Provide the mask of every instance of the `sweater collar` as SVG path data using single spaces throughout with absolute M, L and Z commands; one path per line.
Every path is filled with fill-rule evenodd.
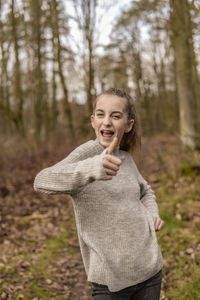
M 103 150 L 107 148 L 107 147 L 102 145 L 99 141 L 97 137 L 95 140 L 95 141 L 102 149 Z M 113 152 L 114 153 L 116 154 L 119 153 L 119 146 L 117 146 Z

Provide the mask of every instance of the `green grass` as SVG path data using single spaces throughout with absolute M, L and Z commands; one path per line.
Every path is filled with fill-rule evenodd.
M 163 288 L 165 296 L 170 300 L 200 300 L 200 253 L 198 257 L 187 254 L 186 250 L 190 248 L 195 250 L 195 246 L 200 242 L 198 222 L 194 222 L 195 213 L 200 211 L 199 188 L 198 174 L 190 168 L 189 163 L 185 162 L 184 165 L 177 160 L 172 171 L 168 170 L 167 174 L 163 174 L 158 178 L 159 182 L 159 186 L 156 191 L 156 193 L 159 205 L 160 216 L 165 221 L 165 225 L 157 235 L 163 256 L 164 260 L 163 275 L 165 279 L 163 283 Z M 180 183 L 180 176 L 182 176 L 182 183 Z M 190 189 L 190 182 L 193 184 Z M 187 182 L 188 178 L 192 180 Z M 177 188 L 176 184 L 181 186 Z
M 168 298 L 171 299 L 192 300 L 199 300 L 200 298 L 200 283 L 199 285 L 200 275 L 199 266 L 191 266 L 190 272 L 190 276 L 188 277 L 178 268 L 179 269 L 173 271 L 171 275 L 172 275 L 172 280 L 173 280 L 177 283 L 177 287 L 175 284 L 173 288 L 170 288 L 167 294 Z

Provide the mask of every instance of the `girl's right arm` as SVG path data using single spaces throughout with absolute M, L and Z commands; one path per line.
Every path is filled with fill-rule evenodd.
M 80 146 L 73 151 L 64 159 L 58 163 L 50 167 L 46 168 L 42 170 L 36 175 L 33 186 L 35 191 L 40 192 L 51 194 L 58 194 L 62 193 L 67 194 L 71 194 L 79 188 L 95 180 L 105 180 L 109 179 L 103 166 L 102 161 L 106 151 L 106 149 L 102 152 L 97 151 L 97 150 L 94 146 L 93 141 L 90 141 Z

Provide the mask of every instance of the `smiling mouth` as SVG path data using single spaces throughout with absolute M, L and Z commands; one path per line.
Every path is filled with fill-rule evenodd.
M 106 138 L 110 138 L 114 135 L 114 131 L 110 130 L 101 130 L 101 132 L 102 136 Z

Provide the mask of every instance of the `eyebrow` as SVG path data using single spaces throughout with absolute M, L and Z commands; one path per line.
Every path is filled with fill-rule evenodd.
M 115 113 L 123 114 L 123 112 L 119 111 L 113 111 L 112 114 Z M 100 109 L 95 110 L 97 111 L 104 112 L 104 110 Z

